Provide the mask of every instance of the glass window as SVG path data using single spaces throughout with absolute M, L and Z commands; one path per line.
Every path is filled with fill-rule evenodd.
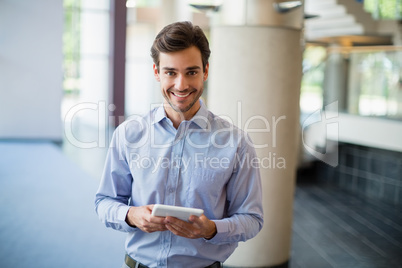
M 326 48 L 321 46 L 311 45 L 307 45 L 303 57 L 303 75 L 301 87 L 300 106 L 302 114 L 305 113 L 310 113 L 322 108 L 323 104 L 323 87 L 325 66 L 326 52 Z
M 349 91 L 349 102 L 348 109 L 350 113 L 368 116 L 383 116 L 393 118 L 402 119 L 402 74 L 401 70 L 402 64 L 402 50 L 396 50 L 390 51 L 385 49 L 369 51 L 366 50 L 361 51 L 355 50 L 350 53 Z
M 62 112 L 63 120 L 72 108 L 79 103 L 88 103 L 95 104 L 108 102 L 108 96 L 109 74 L 108 70 L 109 62 L 109 34 L 110 14 L 109 12 L 110 0 L 64 0 L 65 27 L 63 36 L 64 66 L 64 96 L 62 106 Z M 80 111 L 77 115 L 82 121 L 88 124 L 95 124 L 99 121 L 94 119 L 98 114 L 94 109 L 91 113 L 88 109 L 85 113 Z

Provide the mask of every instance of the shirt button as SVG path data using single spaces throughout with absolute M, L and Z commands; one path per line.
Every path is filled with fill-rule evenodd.
M 169 188 L 169 192 L 172 193 L 175 191 L 174 188 Z

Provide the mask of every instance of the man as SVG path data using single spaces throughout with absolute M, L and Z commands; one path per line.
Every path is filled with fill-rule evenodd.
M 125 267 L 221 267 L 221 263 L 227 259 L 237 246 L 238 242 L 252 238 L 261 230 L 263 223 L 261 185 L 259 171 L 255 164 L 256 157 L 255 151 L 246 134 L 209 111 L 199 98 L 203 92 L 203 84 L 207 80 L 209 67 L 208 59 L 210 54 L 208 41 L 201 29 L 188 22 L 177 22 L 167 26 L 157 35 L 150 52 L 154 62 L 153 69 L 156 80 L 160 82 L 162 94 L 165 100 L 163 105 L 152 110 L 145 116 L 125 121 L 115 131 L 108 154 L 102 179 L 96 197 L 96 210 L 100 218 L 108 227 L 127 232 Z M 199 217 L 193 215 L 186 221 L 171 217 L 158 217 L 150 215 L 154 204 L 160 204 L 199 208 L 204 209 L 204 214 Z

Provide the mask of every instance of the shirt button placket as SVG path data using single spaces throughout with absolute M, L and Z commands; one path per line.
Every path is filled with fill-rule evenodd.
M 180 159 L 182 154 L 184 138 L 183 134 L 179 134 L 185 130 L 181 124 L 180 126 L 177 133 L 175 142 L 172 148 L 171 153 L 171 168 L 169 169 L 169 173 L 168 182 L 166 190 L 167 191 L 167 195 L 165 199 L 165 204 L 171 205 L 175 205 L 176 193 L 176 191 L 178 180 L 180 165 Z M 180 138 L 180 140 L 176 140 L 179 138 Z
M 179 127 L 176 139 L 181 136 L 181 140 L 176 140 L 172 147 L 171 154 L 171 167 L 168 173 L 168 178 L 166 187 L 165 204 L 170 205 L 175 205 L 176 193 L 177 186 L 180 167 L 180 160 L 182 153 L 184 144 L 184 140 L 183 135 L 178 134 L 184 129 Z M 161 241 L 162 245 L 161 250 L 162 248 L 162 257 L 158 263 L 158 267 L 167 267 L 167 260 L 171 246 L 171 232 L 163 232 L 163 237 Z

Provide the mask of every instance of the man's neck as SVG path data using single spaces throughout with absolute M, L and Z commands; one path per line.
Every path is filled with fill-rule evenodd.
M 182 121 L 188 121 L 192 119 L 198 111 L 200 109 L 201 105 L 193 106 L 189 111 L 185 112 L 184 113 L 175 111 L 169 104 L 165 103 L 164 106 L 165 111 L 168 118 L 172 121 L 173 125 L 176 129 L 178 128 Z

